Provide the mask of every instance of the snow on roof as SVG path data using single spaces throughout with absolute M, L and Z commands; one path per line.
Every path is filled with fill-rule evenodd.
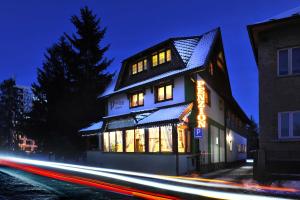
M 295 8 L 294 8 L 287 11 L 286 11 L 274 16 L 262 21 L 255 23 L 253 24 L 258 24 L 268 22 L 282 19 L 296 16 L 300 16 L 300 6 Z
M 141 125 L 156 122 L 173 120 L 181 118 L 180 117 L 184 112 L 190 105 L 191 104 L 186 104 L 184 105 L 175 106 L 173 107 L 163 108 L 156 111 L 151 114 L 138 122 L 138 125 Z
M 194 42 L 198 39 L 183 39 L 184 41 L 178 40 L 175 47 L 179 52 L 180 56 L 184 56 L 182 58 L 184 61 L 190 54 L 190 57 L 185 68 L 170 71 L 150 78 L 131 85 L 127 86 L 115 91 L 110 88 L 114 86 L 109 85 L 110 89 L 105 91 L 100 97 L 104 97 L 113 94 L 128 90 L 129 89 L 133 88 L 165 78 L 188 71 L 193 69 L 200 68 L 204 65 L 214 41 L 215 37 L 217 33 L 217 29 L 215 29 L 211 31 L 202 35 L 202 36 L 197 44 Z M 188 47 L 184 48 L 183 48 L 184 43 Z M 192 53 L 191 49 L 193 49 Z
M 174 45 L 176 49 L 181 57 L 184 63 L 186 64 L 190 58 L 195 48 L 198 43 L 200 38 L 198 36 L 197 38 L 189 39 L 182 39 L 176 40 L 174 41 Z
M 82 129 L 81 128 L 80 132 L 88 131 L 92 131 L 101 129 L 103 125 L 103 121 L 98 121 L 100 122 L 94 123 L 90 126 Z
M 194 68 L 198 66 L 202 66 L 204 65 L 209 53 L 213 43 L 214 39 L 216 35 L 216 30 L 214 30 L 202 36 L 202 37 L 200 41 L 195 48 L 192 55 L 187 64 L 187 68 Z

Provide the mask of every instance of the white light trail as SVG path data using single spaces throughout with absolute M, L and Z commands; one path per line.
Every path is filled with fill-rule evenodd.
M 244 200 L 253 200 L 251 199 L 260 200 L 273 200 L 274 197 L 255 195 L 249 194 L 242 194 L 230 192 L 214 191 L 206 189 L 194 188 L 184 186 L 180 186 L 171 184 L 161 183 L 153 181 L 145 180 L 117 174 L 113 174 L 101 171 L 98 171 L 87 169 L 77 167 L 72 167 L 76 165 L 72 165 L 60 163 L 42 161 L 26 159 L 19 158 L 13 157 L 1 157 L 0 155 L 0 159 L 20 163 L 32 165 L 36 165 L 41 166 L 75 172 L 109 178 L 122 181 L 151 187 L 159 189 L 169 190 L 170 191 L 207 197 L 214 198 L 222 199 L 239 200 L 243 199 Z M 286 199 L 287 198 L 282 198 L 276 197 L 277 200 Z M 122 170 L 117 170 L 120 171 Z

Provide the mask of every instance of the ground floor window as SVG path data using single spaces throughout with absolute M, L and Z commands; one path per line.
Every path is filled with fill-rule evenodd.
M 135 152 L 145 152 L 145 130 L 143 129 L 135 129 Z
M 148 137 L 149 145 L 149 152 L 159 152 L 160 150 L 160 140 L 159 131 L 159 127 L 152 127 L 154 128 L 149 128 L 149 133 L 148 131 L 149 139 Z
M 172 126 L 164 126 L 160 127 L 161 131 L 161 143 L 160 141 L 161 148 L 161 152 L 172 152 L 172 148 L 173 144 L 172 139 Z
M 103 135 L 103 152 L 123 152 L 123 148 L 125 152 L 149 152 L 153 153 L 160 152 L 173 152 L 174 147 L 173 146 L 173 125 L 168 125 L 164 126 L 160 126 L 147 128 L 131 129 L 120 131 L 105 132 Z M 186 126 L 177 126 L 177 130 L 178 136 L 176 139 L 178 140 L 178 152 L 181 153 L 190 152 L 190 136 Z
M 105 132 L 103 135 L 103 143 L 104 149 L 103 147 L 104 152 L 123 152 L 123 140 L 122 131 L 116 131 L 112 132 Z
M 187 129 L 188 128 L 183 126 L 179 126 L 177 127 L 178 143 L 178 152 L 181 153 L 190 152 L 190 137 L 189 133 Z
M 125 131 L 126 137 L 125 136 L 126 145 L 126 149 L 125 147 L 126 152 L 145 152 L 145 130 L 143 129 L 133 129 L 129 130 L 127 130 Z
M 126 144 L 126 152 L 134 152 L 134 131 L 133 129 L 131 130 L 126 130 L 126 138 L 125 136 L 126 140 L 125 138 Z

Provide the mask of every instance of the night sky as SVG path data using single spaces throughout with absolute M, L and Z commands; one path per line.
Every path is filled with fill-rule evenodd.
M 18 85 L 29 85 L 36 80 L 36 68 L 41 66 L 46 48 L 50 47 L 64 32 L 71 33 L 75 30 L 69 21 L 71 15 L 78 14 L 81 7 L 88 5 L 96 14 L 102 18 L 102 24 L 108 28 L 104 43 L 112 45 L 106 56 L 116 59 L 111 67 L 112 71 L 120 67 L 120 62 L 124 59 L 137 52 L 171 37 L 198 35 L 217 27 L 221 27 L 223 40 L 233 95 L 248 115 L 253 115 L 258 122 L 258 81 L 257 70 L 249 40 L 246 25 L 260 21 L 300 5 L 299 0 L 251 0 L 247 1 L 233 0 L 158 0 L 145 1 L 139 0 L 96 0 L 92 1 L 66 0 L 17 0 L 1 0 L 0 5 L 0 80 L 15 77 Z

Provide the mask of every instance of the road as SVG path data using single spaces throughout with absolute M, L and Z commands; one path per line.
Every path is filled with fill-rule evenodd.
M 70 165 L 62 163 L 52 163 L 41 161 L 22 159 L 8 158 L 0 158 L 0 182 L 0 200 L 19 199 L 43 200 L 76 199 L 157 199 L 161 200 L 170 199 L 209 199 L 213 198 L 234 199 L 288 199 L 299 199 L 300 195 L 299 190 L 295 188 L 270 185 L 259 185 L 251 179 L 251 166 L 243 166 L 236 168 L 221 170 L 211 173 L 199 176 L 187 177 L 174 177 L 123 171 L 74 165 Z

